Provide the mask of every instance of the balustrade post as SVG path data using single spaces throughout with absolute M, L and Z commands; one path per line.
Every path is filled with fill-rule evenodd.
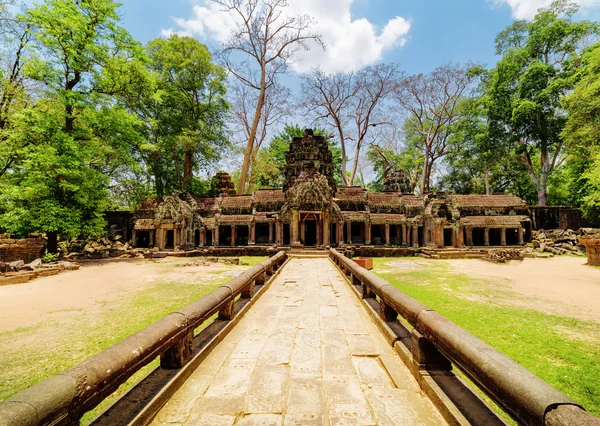
M 231 298 L 221 310 L 218 315 L 218 319 L 221 320 L 231 320 L 234 318 L 235 314 L 235 301 L 233 297 L 233 295 Z
M 254 281 L 255 285 L 264 285 L 266 281 L 266 279 L 265 274 L 260 274 L 260 275 L 256 277 Z
M 437 348 L 415 329 L 412 329 L 412 353 L 414 373 L 417 374 L 419 370 L 436 371 L 452 371 L 452 364 Z
M 160 356 L 160 364 L 162 369 L 179 369 L 189 362 L 193 354 L 193 336 L 194 338 L 193 330 L 190 330 L 183 338 L 168 349 Z
M 241 298 L 247 299 L 251 299 L 254 295 L 255 283 L 255 281 L 250 281 L 250 282 L 247 287 L 243 290 L 241 294 Z
M 398 314 L 392 307 L 388 305 L 381 298 L 380 303 L 380 315 L 381 319 L 385 322 L 389 321 L 393 321 L 397 319 L 398 315 Z
M 374 294 L 365 283 L 362 283 L 361 286 L 361 295 L 362 299 L 374 298 Z

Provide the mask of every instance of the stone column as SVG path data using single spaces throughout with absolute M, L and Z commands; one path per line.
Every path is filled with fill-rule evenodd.
M 402 245 L 404 246 L 408 246 L 408 237 L 407 226 L 408 225 L 404 224 L 402 226 Z
M 149 239 L 150 239 L 149 243 L 149 248 L 153 248 L 155 243 L 155 239 L 156 231 L 154 230 L 149 232 Z
M 484 242 L 485 246 L 489 246 L 490 245 L 489 232 L 490 231 L 488 227 L 487 226 L 484 230 Z
M 256 241 L 256 223 L 254 222 L 252 222 L 250 226 L 249 224 L 249 239 L 248 244 L 250 245 L 254 245 Z
M 325 246 L 329 246 L 331 245 L 330 236 L 331 229 L 330 224 L 330 220 L 329 213 L 325 213 L 323 216 L 323 245 Z
M 305 237 L 306 231 L 305 226 L 305 222 L 304 220 L 300 220 L 299 222 L 300 232 L 300 241 L 304 246 L 305 242 Z
M 273 244 L 274 229 L 274 224 L 275 223 L 271 222 L 269 224 L 269 241 L 268 239 L 269 244 Z
M 347 231 L 347 237 L 348 241 L 347 242 L 348 244 L 352 244 L 352 236 L 351 232 L 352 228 L 352 224 L 350 221 L 346 223 Z
M 299 237 L 299 212 L 296 210 L 292 210 L 292 217 L 290 225 L 290 242 L 292 245 L 296 244 L 300 244 Z
M 451 236 L 452 245 L 453 247 L 457 247 L 457 235 L 456 228 L 452 228 L 452 238 Z
M 283 222 L 280 220 L 277 221 L 276 243 L 278 246 L 282 246 L 283 244 Z
M 338 240 L 337 238 L 338 244 L 340 246 L 344 244 L 344 235 L 343 231 L 344 227 L 344 222 L 338 222 L 337 230 Z
M 200 239 L 199 244 L 200 242 L 200 247 L 204 247 L 206 244 L 206 229 L 202 229 L 201 231 L 200 229 Z
M 371 245 L 372 233 L 372 224 L 368 222 L 365 222 L 365 244 L 367 245 Z
M 521 225 L 518 229 L 518 237 L 519 245 L 524 245 L 524 230 L 522 226 Z
M 235 246 L 236 244 L 236 225 L 231 225 L 231 246 Z
M 457 243 L 456 247 L 459 248 L 463 248 L 465 247 L 464 236 L 463 227 L 459 225 L 455 231 L 457 234 L 456 239 L 457 237 Z
M 414 224 L 413 227 L 413 246 L 414 248 L 418 248 L 419 247 L 418 230 L 418 224 Z
M 219 225 L 216 225 L 214 229 L 213 236 L 213 245 L 215 246 L 219 246 Z
M 390 245 L 390 226 L 389 224 L 385 224 L 385 245 L 388 246 Z
M 501 244 L 502 246 L 506 246 L 507 244 L 506 233 L 507 229 L 505 228 L 501 228 Z
M 466 242 L 465 242 L 468 247 L 472 247 L 473 245 L 473 240 L 472 227 L 468 226 L 466 228 Z

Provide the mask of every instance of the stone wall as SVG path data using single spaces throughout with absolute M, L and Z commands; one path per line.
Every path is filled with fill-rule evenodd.
M 580 209 L 561 206 L 549 206 L 545 207 L 529 207 L 533 230 L 537 230 L 560 229 L 564 230 L 569 229 L 577 230 L 584 227 L 593 227 L 592 223 L 584 218 Z
M 186 251 L 181 251 L 169 252 L 168 256 L 177 257 L 196 257 L 200 256 L 217 257 L 229 257 L 252 256 L 263 256 L 270 257 L 274 255 L 279 251 L 287 250 L 282 248 L 275 248 L 271 246 L 245 246 L 241 247 L 209 247 Z
M 356 247 L 353 247 L 354 256 L 367 257 L 410 257 L 415 256 L 416 250 L 411 248 L 405 247 L 387 247 L 360 246 Z
M 600 266 L 600 233 L 595 235 L 586 236 L 581 238 L 581 242 L 586 248 L 588 260 L 588 264 L 595 266 Z
M 45 247 L 45 240 L 41 239 L 23 239 L 19 240 L 11 239 L 0 239 L 0 262 L 12 262 L 22 260 L 26 263 L 29 263 L 36 259 L 41 257 L 44 253 Z

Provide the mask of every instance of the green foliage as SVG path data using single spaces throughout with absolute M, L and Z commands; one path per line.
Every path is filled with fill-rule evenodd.
M 59 254 L 55 253 L 46 253 L 42 258 L 42 262 L 45 263 L 51 263 L 57 261 L 59 257 Z

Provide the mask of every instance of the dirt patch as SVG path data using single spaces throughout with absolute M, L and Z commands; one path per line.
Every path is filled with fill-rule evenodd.
M 93 313 L 98 312 L 104 303 L 146 288 L 158 281 L 194 283 L 201 285 L 213 285 L 224 269 L 239 269 L 239 273 L 246 268 L 220 265 L 196 266 L 186 267 L 182 265 L 190 261 L 180 258 L 168 258 L 152 261 L 144 259 L 98 262 L 84 262 L 80 270 L 42 278 L 23 284 L 0 287 L 0 332 L 12 331 L 19 328 L 32 326 L 47 320 L 64 320 L 77 316 L 80 312 Z
M 551 259 L 526 259 L 522 262 L 511 262 L 507 264 L 496 264 L 474 260 L 444 260 L 457 272 L 488 279 L 493 279 L 519 296 L 513 298 L 508 297 L 510 303 L 516 306 L 527 307 L 551 314 L 600 322 L 600 269 L 587 266 L 585 258 L 563 257 L 556 257 Z

